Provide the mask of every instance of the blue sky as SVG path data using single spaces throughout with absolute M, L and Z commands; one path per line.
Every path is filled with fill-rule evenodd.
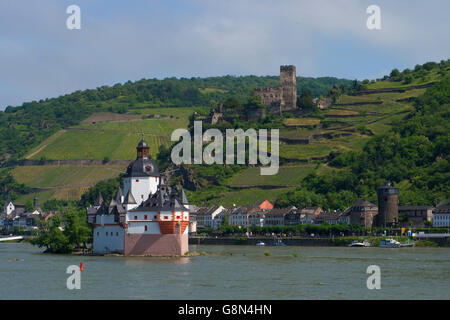
M 20 105 L 24 102 L 57 96 L 77 90 L 148 78 L 182 77 L 232 75 L 277 75 L 281 64 L 295 64 L 299 76 L 332 76 L 351 79 L 374 79 L 389 73 L 394 68 L 412 68 L 417 64 L 449 58 L 450 44 L 448 40 L 450 0 L 415 1 L 407 0 L 384 1 L 330 0 L 303 1 L 299 0 L 239 0 L 217 1 L 212 0 L 118 1 L 96 0 L 41 0 L 37 1 L 13 0 L 1 0 L 0 5 L 0 110 L 9 105 Z M 81 30 L 67 30 L 66 25 L 66 7 L 76 3 L 81 9 Z M 381 8 L 381 30 L 368 30 L 366 8 L 374 3 Z

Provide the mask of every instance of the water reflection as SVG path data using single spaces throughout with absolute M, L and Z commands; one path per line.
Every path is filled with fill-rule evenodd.
M 189 264 L 190 262 L 190 258 L 188 257 L 134 257 L 120 257 L 122 258 L 125 265 L 129 266 L 133 266 L 153 264 L 167 264 L 182 265 Z

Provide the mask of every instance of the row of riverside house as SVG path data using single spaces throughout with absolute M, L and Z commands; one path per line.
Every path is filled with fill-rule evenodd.
M 6 233 L 12 232 L 18 228 L 24 231 L 30 231 L 38 228 L 38 220 L 47 220 L 54 215 L 52 212 L 44 213 L 40 208 L 37 203 L 37 197 L 34 197 L 34 203 L 33 210 L 25 213 L 25 206 L 21 205 L 15 205 L 9 197 L 4 206 L 3 212 L 0 216 L 0 230 Z
M 374 225 L 375 218 L 379 210 L 378 206 L 365 200 L 359 199 L 350 207 L 343 211 L 338 212 L 334 211 L 330 212 L 326 212 L 320 207 L 307 207 L 299 209 L 294 206 L 283 208 L 274 208 L 273 204 L 266 200 L 258 202 L 252 205 L 238 207 L 234 206 L 227 209 L 222 206 L 202 207 L 197 208 L 196 213 L 191 222 L 197 225 L 192 230 L 207 228 L 217 229 L 228 219 L 228 225 L 236 226 L 249 227 L 255 226 L 259 227 L 270 226 L 289 226 L 303 224 L 315 224 L 317 225 L 325 223 L 332 224 L 358 224 L 363 227 L 370 228 Z M 398 214 L 401 218 L 395 226 L 400 227 L 423 227 L 431 224 L 435 227 L 450 227 L 450 203 L 442 202 L 435 207 L 426 205 L 418 206 L 398 206 Z

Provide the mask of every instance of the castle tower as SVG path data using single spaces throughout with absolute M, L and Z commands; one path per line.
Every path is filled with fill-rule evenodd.
M 377 189 L 378 201 L 378 214 L 376 217 L 376 227 L 395 227 L 398 223 L 398 197 L 399 189 L 394 186 L 394 183 L 387 181 L 385 184 Z
M 282 110 L 292 110 L 296 108 L 297 97 L 296 76 L 296 67 L 292 65 L 286 66 L 280 66 L 280 84 L 282 99 Z
M 156 192 L 160 175 L 157 167 L 149 158 L 149 145 L 142 139 L 138 144 L 136 148 L 137 152 L 137 158 L 127 167 L 127 171 L 124 177 L 124 190 L 123 194 L 127 195 L 130 191 L 137 205 L 139 205 L 144 201 L 152 194 Z

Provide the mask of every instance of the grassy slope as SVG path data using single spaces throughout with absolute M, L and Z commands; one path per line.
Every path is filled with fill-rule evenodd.
M 231 189 L 227 192 L 219 193 L 217 197 L 203 203 L 220 203 L 227 206 L 234 204 L 240 205 L 252 203 L 263 198 L 274 201 L 278 195 L 287 191 L 299 184 L 306 175 L 316 170 L 320 173 L 331 169 L 323 164 L 316 166 L 321 161 L 311 159 L 317 157 L 325 157 L 332 151 L 360 150 L 372 135 L 383 133 L 391 128 L 393 121 L 403 118 L 413 108 L 410 102 L 397 100 L 419 96 L 426 89 L 414 89 L 399 93 L 382 93 L 357 96 L 344 95 L 338 98 L 337 104 L 324 111 L 322 119 L 306 116 L 298 120 L 292 119 L 289 124 L 295 125 L 279 130 L 282 138 L 301 139 L 315 134 L 346 134 L 331 139 L 323 138 L 314 139 L 309 145 L 281 142 L 279 156 L 293 160 L 309 160 L 306 164 L 287 164 L 281 168 L 277 176 L 259 176 L 259 168 L 248 168 L 233 177 L 226 183 L 234 188 L 242 186 L 247 187 L 241 190 Z M 138 132 L 144 131 L 151 148 L 151 156 L 155 157 L 160 146 L 170 142 L 170 133 L 177 128 L 185 128 L 188 123 L 188 118 L 195 110 L 191 108 L 146 108 L 144 105 L 130 111 L 131 114 L 152 115 L 157 118 L 124 122 L 108 122 L 77 126 L 59 133 L 45 141 L 30 153 L 31 159 L 94 159 L 103 160 L 106 156 L 113 160 L 132 160 L 135 156 L 135 146 L 139 138 Z M 87 181 L 90 183 L 118 175 L 113 171 L 107 172 L 100 170 L 91 176 L 88 170 L 68 166 L 54 170 L 27 168 L 15 168 L 14 173 L 18 181 L 37 187 L 66 186 L 80 185 Z M 437 74 L 432 72 L 424 81 L 417 79 L 407 85 L 397 82 L 381 81 L 367 85 L 369 89 L 408 87 L 437 80 Z M 80 187 L 46 191 L 42 195 L 42 199 L 53 197 L 62 199 L 77 198 L 84 189 Z M 318 123 L 319 121 L 323 124 L 328 122 L 327 126 L 321 125 L 315 128 L 295 127 L 296 124 L 300 125 Z M 265 189 L 255 187 L 265 185 L 279 186 L 283 188 Z M 70 174 L 70 171 L 82 170 L 77 174 Z M 362 126 L 370 132 L 361 132 Z M 364 103 L 361 105 L 352 105 L 352 103 Z M 370 102 L 383 102 L 376 105 Z
M 140 138 L 140 133 L 144 131 L 146 141 L 149 143 L 151 156 L 155 158 L 161 145 L 167 145 L 170 140 L 170 135 L 172 131 L 178 128 L 186 128 L 189 120 L 184 116 L 183 118 L 163 119 L 152 119 L 124 122 L 103 122 L 94 124 L 74 126 L 62 134 L 58 133 L 56 138 L 50 137 L 53 141 L 49 144 L 46 140 L 43 144 L 43 148 L 37 147 L 39 151 L 34 153 L 31 158 L 37 160 L 43 157 L 47 159 L 58 160 L 68 160 L 73 159 L 82 160 L 87 159 L 102 160 L 106 157 L 112 160 L 131 160 L 135 158 L 135 147 Z M 186 114 L 183 110 L 182 115 Z

